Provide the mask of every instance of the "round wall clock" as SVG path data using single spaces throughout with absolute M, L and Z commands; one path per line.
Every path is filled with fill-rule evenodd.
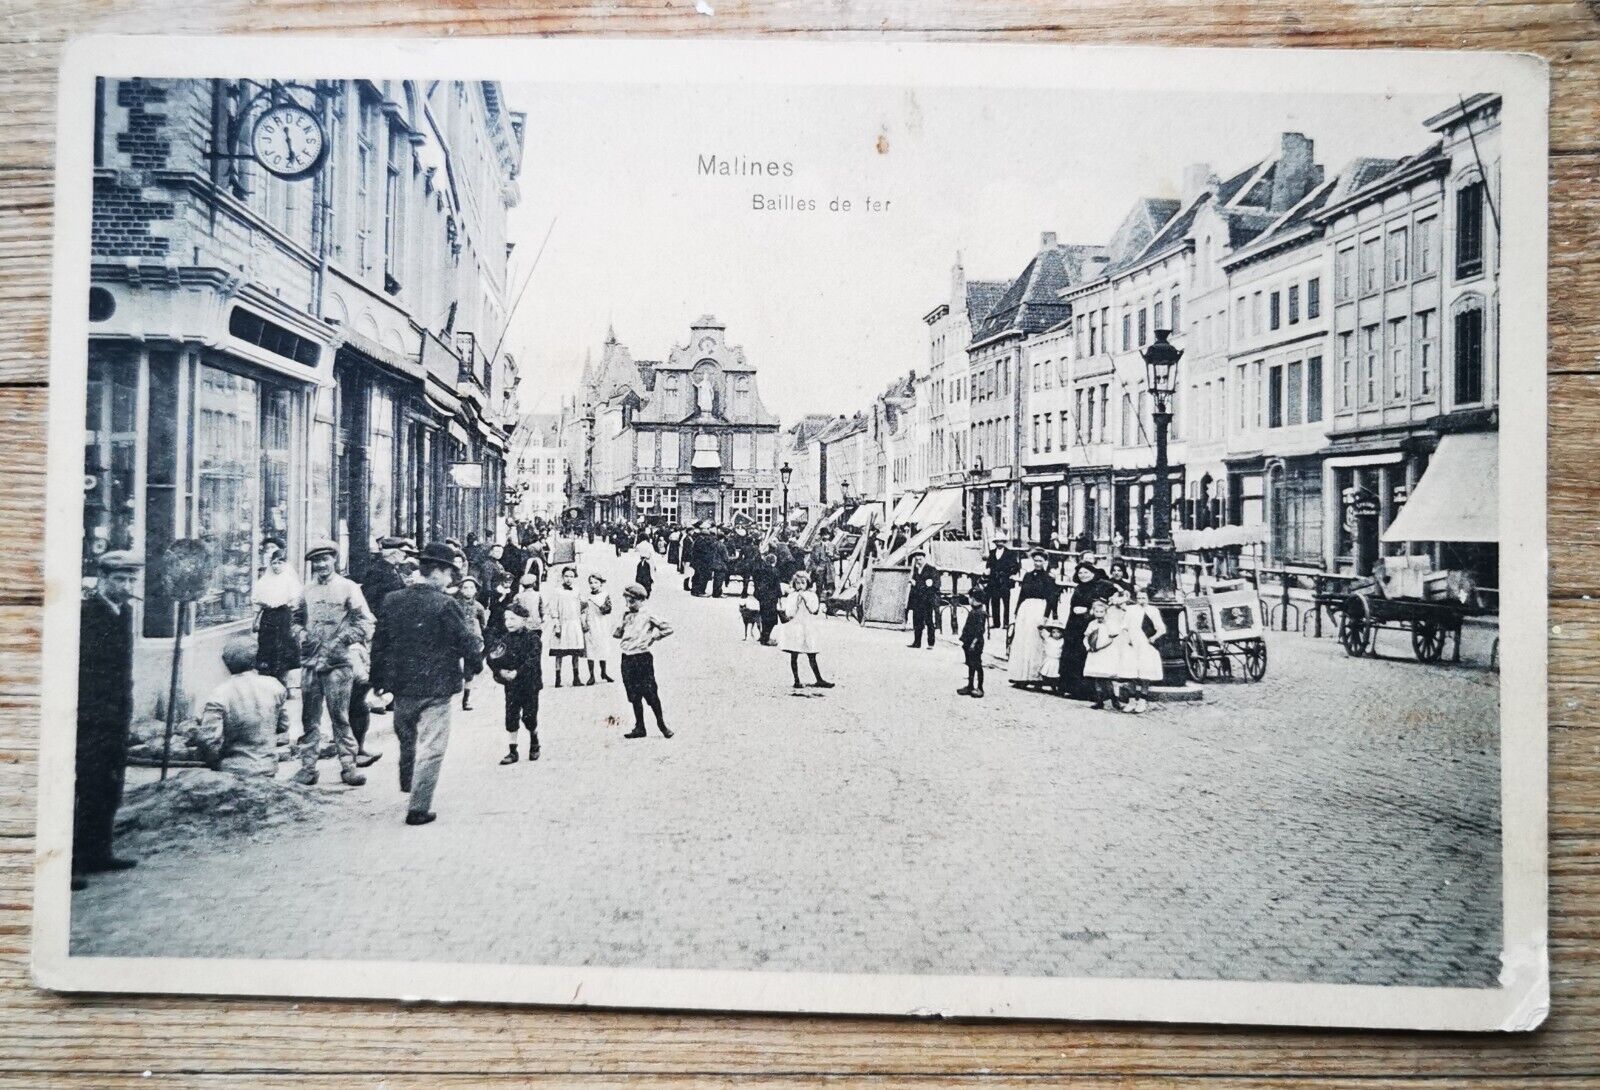
M 289 180 L 303 179 L 319 170 L 327 154 L 327 142 L 321 123 L 311 111 L 297 104 L 285 102 L 274 105 L 262 114 L 254 126 L 251 137 L 251 152 L 265 169 L 276 176 Z

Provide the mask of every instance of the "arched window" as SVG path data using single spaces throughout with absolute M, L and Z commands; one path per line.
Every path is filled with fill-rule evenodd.
M 1483 297 L 1474 293 L 1461 296 L 1452 307 L 1452 380 L 1451 389 L 1453 405 L 1468 406 L 1481 404 L 1485 398 L 1486 348 L 1489 339 Z

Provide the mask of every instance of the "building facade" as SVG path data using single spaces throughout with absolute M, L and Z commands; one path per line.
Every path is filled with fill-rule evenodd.
M 613 333 L 608 333 L 599 368 L 590 375 L 585 395 L 590 411 L 588 482 L 590 515 L 601 520 L 618 518 L 726 524 L 748 520 L 767 527 L 778 514 L 780 485 L 777 474 L 779 420 L 762 403 L 756 381 L 756 370 L 739 347 L 726 343 L 726 327 L 709 314 L 692 323 L 687 340 L 661 361 L 635 360 Z
M 526 523 L 538 518 L 554 524 L 565 510 L 569 473 L 569 466 L 566 449 L 561 439 L 561 417 L 559 413 L 529 414 L 520 417 L 512 434 L 507 458 L 509 493 L 514 499 L 513 518 Z
M 1071 316 L 1071 305 L 1061 297 L 1070 286 L 1096 278 L 1106 262 L 1104 247 L 1061 244 L 1053 232 L 1044 232 L 1035 255 L 981 321 L 974 317 L 971 343 L 968 348 L 970 464 L 968 468 L 967 527 L 972 536 L 1018 539 L 1031 518 L 1022 495 L 1022 430 L 1019 422 L 1026 418 L 1026 388 L 1022 378 L 1027 341 Z
M 134 548 L 149 559 L 144 600 L 137 607 L 139 679 L 155 679 L 181 617 L 193 634 L 186 688 L 191 695 L 218 679 L 217 646 L 252 622 L 251 594 L 265 544 L 278 543 L 297 560 L 310 540 L 332 537 L 346 565 L 360 572 L 377 537 L 397 532 L 421 538 L 491 533 L 498 519 L 503 456 L 515 392 L 515 364 L 499 345 L 505 318 L 506 210 L 516 202 L 523 125 L 494 84 L 327 81 L 301 87 L 243 81 L 114 79 L 99 81 L 96 94 L 83 563 L 86 578 L 104 550 Z M 313 114 L 329 149 L 319 167 L 302 180 L 283 181 L 248 156 L 250 135 L 268 106 L 290 100 Z M 180 537 L 201 541 L 210 560 L 211 582 L 199 600 L 180 611 L 159 579 L 160 557 Z M 142 681 L 136 702 L 145 714 L 164 696 Z

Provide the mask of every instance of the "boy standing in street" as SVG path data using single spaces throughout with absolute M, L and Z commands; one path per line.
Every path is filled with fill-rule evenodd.
M 504 631 L 496 637 L 487 657 L 487 663 L 495 679 L 505 690 L 505 728 L 509 738 L 508 752 L 499 764 L 506 765 L 517 763 L 519 756 L 517 742 L 519 729 L 525 726 L 529 734 L 528 761 L 538 761 L 540 754 L 540 745 L 537 733 L 540 691 L 542 687 L 542 640 L 540 631 L 532 627 L 529 611 L 521 604 L 514 604 L 503 615 Z
M 982 659 L 986 636 L 985 613 L 982 597 L 975 591 L 968 594 L 966 600 L 968 609 L 960 635 L 968 676 L 967 685 L 957 690 L 958 695 L 970 696 L 980 698 L 984 697 L 984 671 Z
M 672 634 L 673 630 L 669 624 L 643 608 L 643 602 L 649 595 L 639 584 L 629 584 L 624 590 L 625 610 L 614 632 L 621 652 L 621 675 L 625 692 L 632 707 L 635 723 L 634 729 L 623 737 L 632 739 L 643 738 L 647 734 L 643 714 L 643 704 L 648 703 L 654 715 L 658 729 L 664 738 L 672 738 L 672 733 L 665 725 L 657 686 L 651 649 L 656 642 Z

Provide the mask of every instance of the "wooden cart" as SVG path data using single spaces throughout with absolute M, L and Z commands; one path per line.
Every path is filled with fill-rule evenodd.
M 1377 633 L 1382 630 L 1409 632 L 1413 653 L 1419 662 L 1429 664 L 1440 662 L 1448 641 L 1452 647 L 1451 662 L 1459 663 L 1462 625 L 1467 617 L 1485 614 L 1469 575 L 1461 572 L 1431 572 L 1426 569 L 1426 558 L 1390 558 L 1388 572 L 1380 568 L 1371 582 L 1345 597 L 1341 609 L 1339 639 L 1347 653 L 1354 657 L 1375 654 Z M 1401 588 L 1411 593 L 1394 594 L 1392 588 Z
M 1184 599 L 1184 610 L 1187 632 L 1183 638 L 1183 653 L 1188 674 L 1196 683 L 1211 677 L 1228 678 L 1240 676 L 1251 682 L 1261 681 L 1267 670 L 1267 655 L 1261 602 L 1256 590 L 1246 582 L 1218 584 L 1209 591 Z

